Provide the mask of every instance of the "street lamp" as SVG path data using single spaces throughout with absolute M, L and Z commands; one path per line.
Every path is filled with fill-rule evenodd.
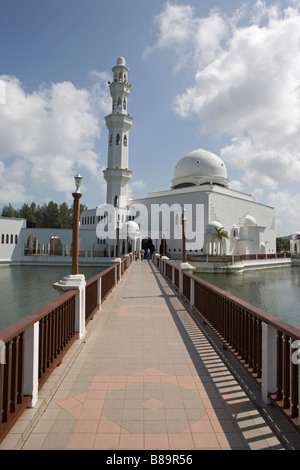
M 166 256 L 166 250 L 165 252 L 166 248 L 165 232 L 165 228 L 163 228 L 162 237 L 163 235 L 163 256 Z
M 74 177 L 75 181 L 76 191 L 72 195 L 74 199 L 73 206 L 73 234 L 72 257 L 72 274 L 78 274 L 78 265 L 79 243 L 79 225 L 80 203 L 80 199 L 82 195 L 79 188 L 80 188 L 82 178 L 79 173 Z
M 182 261 L 180 265 L 180 269 L 182 273 L 183 270 L 189 270 L 187 271 L 191 272 L 196 268 L 193 266 L 188 262 L 187 263 L 186 254 L 186 245 L 185 226 L 186 220 L 185 213 L 185 209 L 183 209 L 182 212 Z M 182 277 L 180 282 L 181 284 L 181 290 L 182 288 Z
M 185 211 L 183 208 L 182 215 L 182 262 L 185 263 L 186 261 L 186 248 L 185 231 L 185 222 L 186 220 L 185 215 Z

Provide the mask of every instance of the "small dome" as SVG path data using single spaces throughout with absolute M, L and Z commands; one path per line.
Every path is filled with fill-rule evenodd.
M 139 234 L 139 228 L 138 224 L 133 221 L 128 221 L 123 225 L 121 230 L 123 235 L 123 233 L 126 233 L 132 239 L 136 238 Z
M 247 226 L 257 226 L 257 222 L 254 217 L 250 216 L 252 215 L 247 215 L 245 218 L 244 225 Z
M 226 167 L 222 159 L 213 153 L 202 149 L 198 149 L 186 155 L 186 156 L 179 160 L 175 168 L 174 174 L 174 178 L 172 182 L 172 187 L 175 188 L 199 185 L 209 183 L 215 183 L 224 186 L 228 186 L 227 171 Z
M 117 65 L 125 66 L 125 59 L 122 57 L 121 57 L 117 59 Z
M 220 222 L 214 221 L 210 222 L 210 223 L 206 225 L 206 232 L 215 231 L 216 227 L 218 229 L 223 228 L 223 226 Z

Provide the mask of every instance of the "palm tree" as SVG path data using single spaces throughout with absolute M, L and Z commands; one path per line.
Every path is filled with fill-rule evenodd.
M 215 227 L 215 232 L 216 230 L 217 237 L 220 243 L 220 256 L 222 253 L 222 242 L 224 238 L 229 239 L 229 235 L 228 235 L 227 231 L 224 230 L 224 227 L 220 227 L 220 228 Z

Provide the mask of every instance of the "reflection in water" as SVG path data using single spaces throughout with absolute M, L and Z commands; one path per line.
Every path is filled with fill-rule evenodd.
M 218 274 L 196 273 L 197 276 L 243 300 L 300 329 L 300 267 L 291 267 L 270 269 L 251 271 L 246 271 L 241 274 Z
M 54 299 L 58 297 L 59 292 L 52 287 L 53 283 L 58 281 L 71 272 L 70 267 L 38 266 L 14 266 L 10 267 L 0 267 L 0 329 L 3 329 Z M 88 279 L 106 268 L 101 267 L 85 267 L 79 270 Z
M 300 329 L 300 267 L 291 267 L 289 268 L 281 268 L 251 271 L 246 271 L 242 274 L 219 274 L 195 273 L 201 278 L 261 309 Z M 60 294 L 51 285 L 70 273 L 70 267 L 28 266 L 14 266 L 0 269 L 0 330 L 17 321 L 55 298 Z M 100 267 L 87 267 L 80 270 L 88 279 L 106 268 Z

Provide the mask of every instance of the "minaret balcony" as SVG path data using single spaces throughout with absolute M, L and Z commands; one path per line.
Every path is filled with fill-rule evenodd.
M 105 117 L 106 124 L 109 130 L 110 129 L 114 127 L 117 128 L 123 127 L 121 128 L 125 131 L 127 131 L 131 130 L 134 120 L 132 117 L 127 114 L 120 114 L 114 113 Z
M 103 171 L 104 177 L 107 182 L 110 181 L 118 181 L 120 180 L 129 182 L 131 179 L 132 175 L 132 171 L 127 169 L 117 168 L 108 168 L 104 170 Z
M 132 85 L 125 82 L 114 82 L 110 84 L 110 93 L 112 97 L 122 94 L 126 96 L 128 99 L 132 90 Z

